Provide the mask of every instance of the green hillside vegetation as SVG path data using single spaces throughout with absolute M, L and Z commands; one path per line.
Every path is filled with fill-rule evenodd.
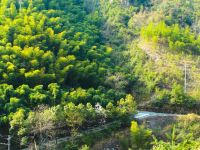
M 22 144 L 27 144 L 31 142 L 30 137 L 34 135 L 34 139 L 39 142 L 44 140 L 40 138 L 48 139 L 50 135 L 45 135 L 47 131 L 57 128 L 62 128 L 68 131 L 69 135 L 81 129 L 101 124 L 103 118 L 104 123 L 121 119 L 128 122 L 129 114 L 135 113 L 135 103 L 133 97 L 128 95 L 126 100 L 126 93 L 121 90 L 124 83 L 118 83 L 115 88 L 111 88 L 116 82 L 113 74 L 119 67 L 112 64 L 110 56 L 112 53 L 112 48 L 104 42 L 100 29 L 102 22 L 98 11 L 91 12 L 85 6 L 87 2 L 70 0 L 66 1 L 45 1 L 35 0 L 23 1 L 22 5 L 17 1 L 13 1 L 1 0 L 0 25 L 1 30 L 0 49 L 0 76 L 1 80 L 0 89 L 0 126 L 6 129 L 10 126 L 10 133 L 18 137 L 22 140 Z M 99 112 L 95 106 L 98 103 L 105 108 Z M 40 122 L 42 125 L 41 129 L 37 128 Z M 89 122 L 88 118 L 92 119 Z
M 196 150 L 200 148 L 199 130 L 198 129 L 200 125 L 199 126 L 199 121 L 200 117 L 197 115 L 193 114 L 189 114 L 184 116 L 180 116 L 176 118 L 167 118 L 163 117 L 159 118 L 160 117 L 156 118 L 152 117 L 155 119 L 149 118 L 147 119 L 148 121 L 141 125 L 134 121 L 132 121 L 130 127 L 126 129 L 121 131 L 121 130 L 117 132 L 109 137 L 103 140 L 103 142 L 97 142 L 99 143 L 90 149 L 96 149 L 99 147 L 103 149 L 106 145 L 110 144 L 106 141 L 114 142 L 113 141 L 117 143 L 119 149 L 129 150 L 137 150 L 135 149 L 147 150 Z M 160 125 L 159 122 L 163 122 Z
M 164 137 L 162 138 L 164 139 L 160 140 L 155 137 L 155 131 L 153 131 L 149 129 L 145 129 L 144 126 L 138 126 L 137 122 L 133 122 L 132 121 L 129 135 L 129 139 L 123 137 L 123 136 L 118 138 L 121 138 L 121 145 L 123 149 L 127 149 L 130 148 L 131 150 L 138 149 L 142 149 L 163 150 L 172 150 L 170 149 L 177 150 L 195 150 L 200 148 L 200 144 L 199 134 L 200 134 L 197 129 L 199 128 L 199 116 L 192 114 L 190 114 L 183 117 L 178 118 L 174 124 L 170 124 L 164 128 L 164 133 L 156 133 L 160 135 L 156 135 L 159 136 Z
M 196 6 L 197 1 L 185 3 L 183 5 L 183 1 L 155 1 L 149 4 L 133 5 L 130 2 L 129 6 L 124 6 L 120 3 L 113 3 L 108 6 L 110 12 L 121 12 L 120 17 L 115 13 L 111 13 L 110 18 L 113 15 L 118 18 L 113 21 L 119 20 L 115 24 L 121 24 L 117 27 L 118 31 L 116 34 L 113 30 L 112 34 L 115 38 L 109 38 L 115 40 L 121 36 L 125 39 L 119 43 L 123 46 L 123 54 L 129 61 L 126 63 L 121 63 L 124 68 L 129 68 L 129 73 L 135 78 L 135 82 L 131 85 L 130 89 L 134 94 L 141 105 L 145 105 L 144 100 L 147 100 L 152 103 L 156 103 L 155 105 L 159 107 L 166 107 L 169 111 L 175 109 L 176 111 L 178 106 L 179 107 L 198 111 L 199 95 L 199 40 L 197 23 L 198 25 L 198 6 Z M 184 19 L 177 16 L 179 12 L 188 14 Z M 187 81 L 186 92 L 185 91 L 185 64 L 186 66 Z M 131 12 L 131 16 L 127 16 L 127 11 Z M 188 18 L 191 18 L 191 23 L 188 23 Z M 168 108 L 168 104 L 175 107 Z M 176 9 L 174 9 L 178 5 L 182 6 Z M 119 19 L 128 18 L 125 20 L 121 20 Z M 123 62 L 122 57 L 120 62 Z M 187 12 L 191 12 L 191 15 Z M 112 19 L 108 19 L 109 22 Z
M 200 134 L 197 129 L 198 127 L 199 129 L 199 117 L 192 114 L 189 115 L 183 118 L 179 118 L 179 123 L 172 125 L 167 129 L 166 128 L 167 132 L 165 136 L 165 140 L 160 140 L 162 141 L 155 140 L 154 147 L 153 145 L 153 150 L 165 150 L 169 149 L 169 146 L 172 149 L 180 149 L 184 150 L 193 149 L 199 149 L 200 147 L 199 134 Z
M 178 24 L 175 24 L 171 26 L 167 26 L 164 22 L 161 22 L 156 25 L 152 23 L 151 23 L 146 27 L 141 29 L 141 37 L 142 37 L 148 40 L 151 40 L 156 43 L 164 44 L 172 50 L 179 52 L 183 52 L 190 53 L 199 54 L 199 47 L 200 49 L 199 42 L 199 38 L 200 37 L 196 38 L 196 35 L 191 32 L 190 31 L 189 27 L 185 28 L 181 28 Z
M 0 0 L 0 129 L 7 134 L 11 134 L 18 139 L 17 146 L 26 146 L 31 143 L 43 144 L 49 140 L 53 140 L 58 137 L 67 136 L 76 137 L 79 133 L 92 127 L 97 127 L 117 121 L 121 122 L 121 128 L 130 125 L 130 117 L 136 113 L 136 108 L 150 109 L 154 111 L 165 111 L 177 113 L 185 113 L 190 112 L 199 113 L 200 99 L 200 62 L 199 58 L 200 52 L 200 11 L 199 0 L 154 0 L 150 1 L 145 0 L 37 0 Z M 146 147 L 151 148 L 151 144 L 147 143 L 152 137 L 151 131 L 141 128 L 142 141 Z M 168 140 L 164 144 L 158 140 L 154 147 L 169 147 Z M 140 127 L 136 124 L 132 127 L 133 132 L 140 131 Z M 67 149 L 78 149 L 81 145 L 75 144 Z M 135 135 L 139 137 L 138 133 L 133 133 L 133 141 Z M 93 144 L 88 142 L 90 147 Z

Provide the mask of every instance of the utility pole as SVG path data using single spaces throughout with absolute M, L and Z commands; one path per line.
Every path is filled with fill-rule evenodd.
M 185 71 L 184 75 L 185 73 L 184 78 L 184 91 L 186 94 L 187 90 L 187 65 L 185 61 L 184 73 Z
M 8 141 L 8 150 L 12 150 L 10 149 L 11 145 L 11 136 L 9 134 L 7 139 Z

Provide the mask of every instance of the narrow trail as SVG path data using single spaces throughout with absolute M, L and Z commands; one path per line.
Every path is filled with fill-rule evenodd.
M 137 114 L 136 114 L 132 116 L 131 117 L 132 120 L 142 121 L 150 118 L 158 118 L 167 117 L 165 118 L 171 117 L 175 117 L 184 116 L 180 114 L 161 113 L 145 111 L 137 111 Z M 62 142 L 66 142 L 66 141 L 74 139 L 75 137 L 68 136 L 66 137 L 65 137 L 57 139 L 57 143 L 55 140 L 50 141 L 46 143 L 43 143 L 41 147 L 45 148 L 48 147 L 53 147 L 58 144 L 61 144 Z M 93 132 L 97 132 L 105 129 L 116 122 L 112 122 L 98 127 L 91 128 L 85 131 L 84 131 L 78 135 L 76 136 L 79 137 L 80 137 L 84 135 L 84 134 L 88 134 Z M 26 149 L 22 149 L 25 150 L 29 150 L 28 148 L 24 148 Z
M 100 126 L 99 127 L 89 128 L 86 130 L 80 133 L 75 136 L 69 136 L 57 138 L 56 140 L 51 140 L 47 142 L 42 144 L 41 146 L 40 144 L 40 149 L 54 148 L 55 146 L 63 143 L 64 142 L 71 141 L 79 137 L 85 136 L 83 135 L 86 134 L 98 132 L 103 130 L 114 124 L 118 123 L 118 121 L 114 121 Z M 22 150 L 28 150 L 31 148 L 25 148 Z

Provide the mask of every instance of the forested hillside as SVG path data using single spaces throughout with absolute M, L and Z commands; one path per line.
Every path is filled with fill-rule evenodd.
M 199 10 L 197 5 L 198 1 L 172 1 L 158 1 L 113 1 L 109 3 L 105 1 L 101 1 L 101 10 L 105 19 L 106 19 L 103 30 L 104 35 L 115 50 L 113 57 L 117 64 L 124 68 L 123 73 L 130 76 L 132 78 L 126 78 L 128 85 L 128 92 L 131 92 L 136 98 L 140 105 L 154 109 L 158 107 L 166 111 L 176 111 L 184 109 L 182 112 L 188 111 L 193 112 L 198 112 L 199 102 L 199 89 L 200 85 L 199 66 L 199 30 L 198 26 L 199 20 L 198 14 Z
M 199 57 L 200 53 L 200 8 L 200 0 L 81 0 L 0 0 L 0 127 L 0 133 L 11 134 L 15 139 L 19 148 L 26 147 L 32 143 L 40 145 L 57 138 L 67 136 L 76 137 L 81 132 L 91 128 L 109 124 L 118 121 L 116 130 L 130 125 L 130 117 L 136 113 L 136 107 L 149 110 L 179 113 L 200 113 L 200 61 Z M 91 146 L 95 142 L 95 138 L 87 138 L 76 143 L 73 139 L 71 144 L 65 145 L 64 149 L 77 149 L 84 144 Z
M 31 143 L 31 140 L 47 140 L 51 134 L 46 135 L 46 131 L 62 128 L 70 130 L 68 134 L 75 134 L 81 126 L 82 129 L 128 116 L 127 113 L 131 113 L 135 111 L 135 103 L 132 96 L 120 90 L 111 87 L 115 81 L 111 76 L 119 67 L 113 64 L 110 57 L 113 49 L 105 42 L 100 29 L 102 25 L 102 19 L 99 12 L 90 8 L 86 7 L 90 2 L 69 0 L 67 1 L 43 1 L 39 0 L 19 1 L 13 1 L 1 0 L 0 22 L 1 36 L 0 49 L 1 49 L 0 72 L 1 81 L 0 88 L 0 106 L 1 110 L 0 115 L 0 123 L 4 130 L 10 127 L 9 132 L 19 137 L 23 144 Z M 99 107 L 95 108 L 98 102 Z

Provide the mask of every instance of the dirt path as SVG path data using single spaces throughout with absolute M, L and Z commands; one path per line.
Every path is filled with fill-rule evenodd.
M 169 120 L 169 118 L 176 118 L 184 115 L 179 114 L 161 113 L 154 112 L 142 111 L 137 111 L 139 112 L 135 115 L 131 116 L 132 120 L 136 120 L 140 122 L 147 121 L 151 124 L 149 125 L 155 128 L 158 124 L 160 121 L 160 124 L 164 124 L 162 123 L 167 121 L 164 120 Z M 45 150 L 46 147 L 54 147 L 54 146 L 62 143 L 73 139 L 79 137 L 83 136 L 84 134 L 88 134 L 94 132 L 98 132 L 103 130 L 107 128 L 111 125 L 116 123 L 117 122 L 112 122 L 101 126 L 89 129 L 79 134 L 75 137 L 73 137 L 69 136 L 57 139 L 57 142 L 54 140 L 48 142 L 43 144 L 42 144 L 41 148 L 42 146 Z M 118 142 L 114 140 L 110 140 L 113 142 L 111 142 L 112 144 L 111 145 L 116 145 L 114 144 L 118 143 Z M 29 148 L 26 148 L 22 150 L 29 150 Z M 110 143 L 109 141 L 108 143 Z M 110 144 L 108 145 L 110 146 Z

